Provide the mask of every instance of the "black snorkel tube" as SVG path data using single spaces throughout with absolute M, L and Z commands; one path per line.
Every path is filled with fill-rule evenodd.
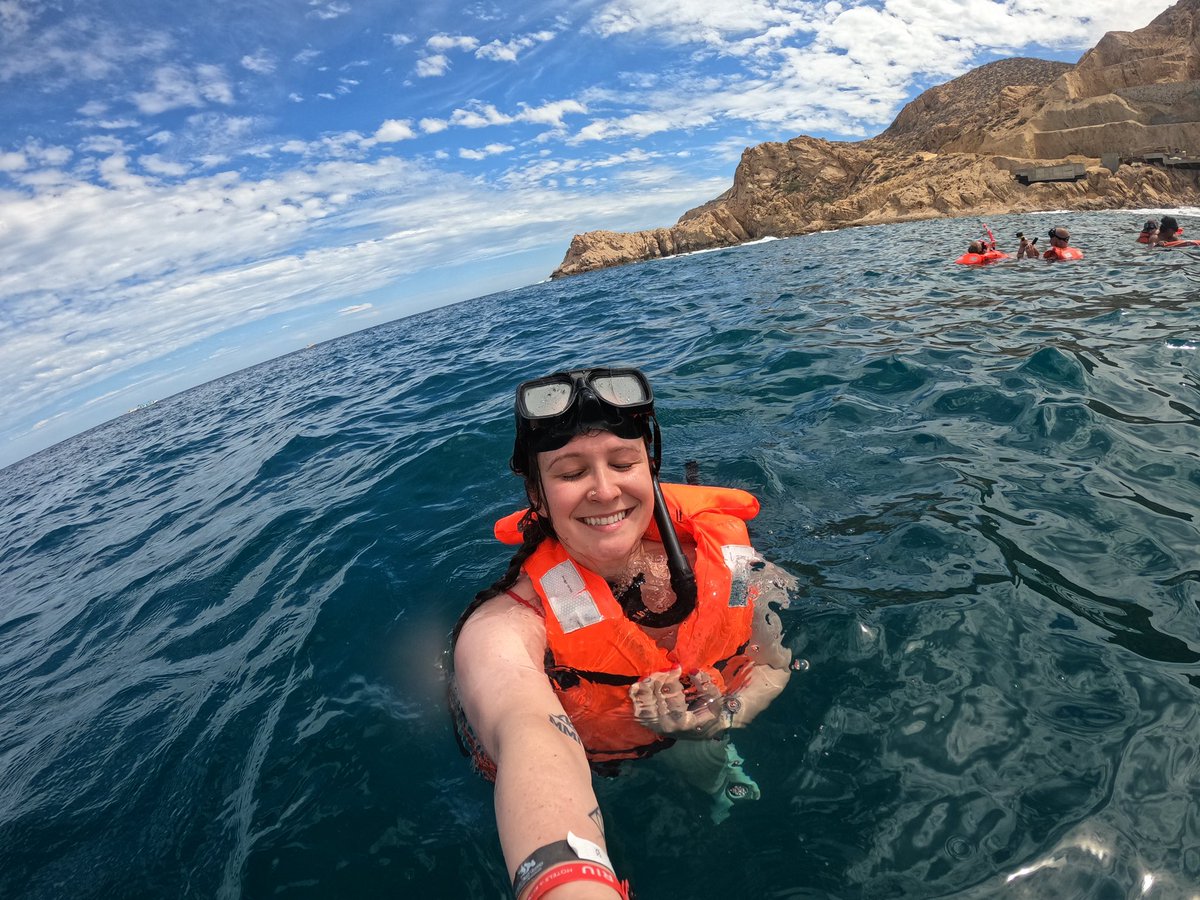
M 652 480 L 654 495 L 654 517 L 663 545 L 670 573 L 670 583 L 678 603 L 682 604 L 689 610 L 695 607 L 697 592 L 696 580 L 690 564 L 681 546 L 670 517 L 657 475 L 653 475 Z
M 661 439 L 657 419 L 651 416 L 654 453 L 652 473 L 652 482 L 654 497 L 654 517 L 664 549 L 670 574 L 670 582 L 677 601 L 690 612 L 696 606 L 697 588 L 695 576 L 689 561 L 682 548 L 672 522 L 660 484 L 658 474 L 661 461 Z

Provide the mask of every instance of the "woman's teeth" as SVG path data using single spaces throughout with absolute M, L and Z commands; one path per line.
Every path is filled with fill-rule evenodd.
M 601 517 L 582 517 L 582 521 L 587 525 L 592 526 L 601 526 L 614 524 L 624 519 L 627 515 L 627 511 L 621 511 L 610 515 Z

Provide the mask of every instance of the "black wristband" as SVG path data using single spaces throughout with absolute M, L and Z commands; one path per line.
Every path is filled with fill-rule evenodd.
M 551 867 L 559 864 L 578 860 L 579 856 L 565 839 L 539 848 L 532 853 L 517 867 L 513 882 L 514 897 L 520 897 L 522 891 L 544 872 Z

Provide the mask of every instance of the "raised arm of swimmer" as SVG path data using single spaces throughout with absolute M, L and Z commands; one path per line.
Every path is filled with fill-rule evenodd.
M 481 605 L 467 620 L 458 637 L 455 652 L 455 677 L 461 705 L 486 753 L 496 765 L 495 809 L 498 831 L 510 878 L 516 878 L 518 866 L 544 847 L 553 847 L 572 834 L 605 850 L 603 823 L 592 785 L 590 768 L 578 735 L 551 688 L 542 666 L 546 643 L 544 622 L 533 610 L 502 594 Z M 555 900 L 609 899 L 621 896 L 616 888 L 599 882 L 583 881 L 561 885 L 552 895 Z M 515 592 L 533 598 L 527 583 L 516 585 Z M 544 857 L 551 864 L 561 853 Z

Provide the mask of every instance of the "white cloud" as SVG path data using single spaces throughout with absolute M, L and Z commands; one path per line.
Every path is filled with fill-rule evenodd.
M 442 132 L 451 127 L 479 128 L 503 126 L 518 123 L 550 126 L 558 131 L 565 128 L 564 117 L 571 114 L 587 114 L 587 106 L 578 100 L 561 100 L 548 102 L 536 107 L 521 103 L 519 111 L 513 115 L 501 112 L 494 105 L 475 101 L 453 111 L 449 119 L 423 118 L 418 122 L 420 127 L 427 135 Z
M 279 151 L 291 154 L 300 155 L 313 159 L 341 159 L 360 156 L 362 148 L 374 146 L 378 141 L 373 138 L 367 138 L 355 130 L 324 135 L 312 141 L 290 140 L 278 146 Z
M 460 158 L 477 161 L 492 156 L 508 152 L 515 148 L 510 145 L 499 143 L 492 143 L 478 150 L 462 149 L 458 151 Z
M 588 110 L 586 105 L 576 100 L 561 100 L 546 103 L 538 107 L 531 107 L 523 103 L 521 111 L 515 116 L 515 120 L 528 123 L 550 125 L 561 129 L 564 125 L 563 116 L 570 114 L 586 114 Z
M 22 10 L 10 0 L 6 0 L 5 9 L 9 12 L 0 21 L 0 82 L 33 75 L 58 85 L 79 81 L 115 80 L 119 76 L 138 67 L 142 61 L 165 58 L 175 44 L 169 34 L 143 30 L 136 34 L 84 15 L 47 16 L 41 21 L 36 20 L 37 14 L 48 12 L 46 4 L 27 3 Z
M 394 33 L 386 35 L 394 47 L 402 47 L 412 43 L 414 39 L 413 37 L 407 34 L 399 33 Z
M 190 170 L 190 166 L 165 160 L 155 154 L 139 156 L 138 161 L 142 168 L 153 174 L 175 177 L 186 175 Z
M 231 104 L 233 100 L 232 90 L 220 67 L 212 65 L 199 65 L 189 69 L 175 64 L 157 67 L 153 76 L 154 85 L 152 90 L 134 93 L 131 98 L 140 111 L 149 115 L 155 115 L 175 108 L 188 107 L 202 108 L 210 103 Z
M 244 55 L 241 59 L 240 64 L 246 69 L 257 74 L 269 74 L 275 71 L 276 65 L 275 60 L 264 50 L 260 49 L 255 55 Z
M 25 6 L 15 0 L 3 0 L 0 4 L 0 30 L 13 38 L 23 37 L 34 21 L 34 8 L 30 6 Z
M 75 152 L 65 146 L 44 146 L 32 139 L 25 147 L 25 155 L 43 166 L 66 166 Z
M 310 0 L 309 5 L 313 7 L 307 15 L 311 17 L 323 20 L 330 20 L 338 18 L 350 12 L 351 8 L 349 4 L 340 2 L 325 2 L 325 0 Z
M 822 8 L 816 4 L 781 2 L 770 0 L 723 0 L 683 3 L 672 0 L 611 0 L 601 7 L 589 24 L 589 28 L 606 37 L 630 33 L 650 32 L 673 43 L 685 44 L 689 43 L 724 46 L 738 38 L 764 34 L 782 26 L 789 30 L 805 29 L 810 10 Z
M 0 154 L 0 172 L 13 172 L 25 169 L 28 165 L 28 161 L 24 153 L 20 152 L 4 152 Z
M 124 141 L 113 136 L 103 135 L 96 135 L 83 139 L 80 144 L 80 149 L 86 152 L 100 154 L 117 154 L 125 152 L 127 146 Z
M 480 128 L 484 127 L 509 124 L 513 121 L 512 117 L 500 112 L 494 105 L 472 100 L 466 108 L 459 108 L 454 110 L 449 119 L 451 125 L 470 128 Z
M 549 182 L 553 179 L 584 172 L 641 167 L 659 158 L 659 154 L 650 153 L 639 148 L 634 148 L 628 151 L 591 159 L 583 158 L 543 158 L 507 172 L 500 178 L 503 184 L 513 187 L 524 186 L 529 187 Z
M 426 46 L 438 53 L 454 49 L 469 52 L 476 49 L 479 44 L 478 39 L 469 36 L 457 35 L 435 34 L 426 41 Z
M 444 54 L 433 54 L 435 55 L 425 56 L 418 59 L 416 65 L 416 73 L 420 78 L 437 77 L 444 75 L 449 70 L 449 60 Z
M 475 53 L 476 58 L 498 61 L 515 62 L 520 52 L 535 46 L 540 43 L 552 40 L 555 36 L 555 32 L 548 30 L 518 37 L 505 42 L 494 40 L 478 48 Z
M 410 120 L 394 120 L 386 120 L 377 130 L 371 139 L 371 143 L 382 143 L 406 140 L 416 137 L 416 133 L 413 129 Z
M 362 303 L 341 308 L 337 311 L 339 316 L 347 316 L 361 314 L 373 310 L 374 306 L 370 303 Z

